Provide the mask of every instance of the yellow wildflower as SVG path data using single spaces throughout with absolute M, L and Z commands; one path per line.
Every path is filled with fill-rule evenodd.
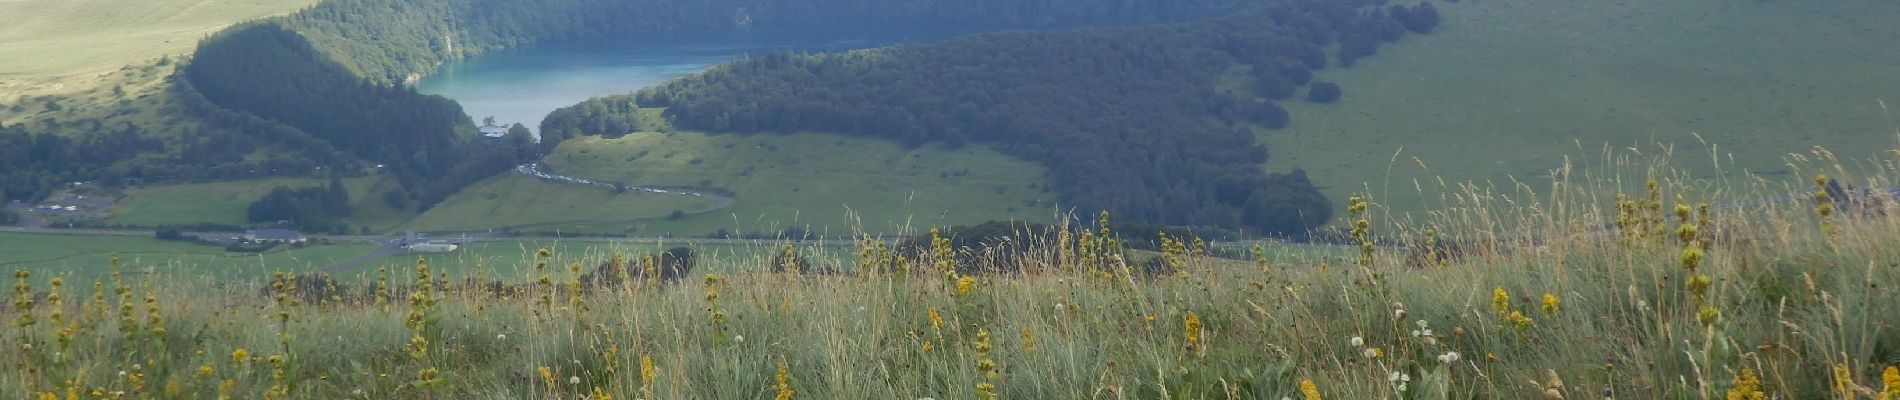
M 796 392 L 790 387 L 789 380 L 789 367 L 786 361 L 781 360 L 779 364 L 775 377 L 776 385 L 776 391 L 775 400 L 791 400 Z
M 1881 400 L 1900 400 L 1900 367 L 1892 366 L 1887 366 L 1882 373 L 1882 381 L 1884 385 L 1884 389 L 1879 398 Z
M 209 377 L 215 374 L 215 368 L 209 363 L 201 365 L 198 371 L 201 376 Z
M 540 375 L 547 386 L 552 387 L 555 385 L 553 376 L 551 371 L 548 367 L 544 366 L 540 366 L 536 368 L 539 375 Z
M 955 284 L 955 290 L 958 295 L 963 296 L 969 295 L 976 281 L 970 276 L 963 276 L 958 278 Z
M 1725 400 L 1761 400 L 1765 398 L 1765 393 L 1759 390 L 1761 382 L 1753 370 L 1744 366 L 1738 373 L 1734 379 L 1731 388 L 1726 392 Z
M 231 353 L 232 358 L 234 363 L 241 364 L 246 363 L 249 359 L 249 354 L 246 350 L 242 348 L 238 348 Z
M 1304 400 L 1321 400 L 1321 395 L 1315 383 L 1310 379 L 1304 379 L 1299 382 L 1299 388 Z
M 1507 315 L 1509 310 L 1509 294 L 1501 287 L 1495 287 L 1492 296 L 1492 304 L 1495 311 L 1501 316 Z
M 1201 318 L 1195 313 L 1189 312 L 1184 321 L 1184 331 L 1188 348 L 1193 349 L 1199 347 L 1199 342 L 1201 331 Z
M 940 329 L 944 322 L 942 317 L 939 312 L 935 307 L 932 307 L 927 310 L 927 314 L 932 327 L 935 329 Z
M 657 370 L 654 364 L 653 359 L 649 356 L 642 356 L 640 360 L 640 376 L 643 387 L 651 386 L 654 382 Z
M 1548 314 L 1554 314 L 1560 310 L 1560 299 L 1553 294 L 1549 293 L 1545 293 L 1542 297 L 1542 310 Z

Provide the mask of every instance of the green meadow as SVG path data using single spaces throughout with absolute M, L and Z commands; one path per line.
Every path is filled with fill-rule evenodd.
M 274 272 L 302 273 L 315 272 L 375 250 L 375 245 L 355 243 L 315 245 L 294 249 L 283 247 L 259 254 L 225 252 L 224 248 L 183 242 L 158 240 L 147 236 L 60 235 L 9 233 L 0 233 L 0 268 L 29 270 L 46 279 L 56 273 L 80 283 L 107 278 L 114 256 L 118 258 L 122 272 L 141 276 L 149 274 L 164 279 L 181 278 L 203 278 L 238 281 L 263 278 Z
M 732 192 L 732 207 L 671 220 L 648 221 L 640 231 L 646 234 L 702 235 L 725 229 L 734 232 L 777 232 L 792 226 L 834 237 L 847 236 L 858 230 L 891 234 L 928 227 L 973 224 L 994 219 L 1051 220 L 1056 213 L 1055 194 L 1043 191 L 1041 167 L 977 146 L 949 149 L 934 145 L 908 150 L 894 142 L 829 134 L 757 135 L 718 135 L 690 132 L 640 132 L 617 138 L 587 137 L 566 141 L 543 162 L 560 173 L 595 180 L 643 185 L 709 187 Z
M 1263 132 L 1260 137 L 1272 152 L 1268 170 L 1304 168 L 1336 205 L 1353 193 L 1372 192 L 1389 199 L 1394 214 L 1419 214 L 1440 204 L 1464 182 L 1511 192 L 1518 183 L 1541 189 L 1549 187 L 1551 172 L 1564 166 L 1603 165 L 1605 160 L 1583 155 L 1632 150 L 1655 156 L 1673 150 L 1682 168 L 1742 181 L 1758 179 L 1798 183 L 1808 178 L 1788 169 L 1789 156 L 1824 146 L 1845 159 L 1874 159 L 1900 143 L 1895 116 L 1880 103 L 1900 101 L 1900 72 L 1892 61 L 1900 58 L 1900 30 L 1890 29 L 1900 12 L 1891 2 L 1860 0 L 1819 3 L 1774 1 L 1711 3 L 1677 2 L 1488 0 L 1441 5 L 1446 22 L 1430 35 L 1409 37 L 1350 68 L 1321 71 L 1318 79 L 1338 81 L 1347 93 L 1337 104 L 1287 103 L 1293 121 L 1286 130 Z

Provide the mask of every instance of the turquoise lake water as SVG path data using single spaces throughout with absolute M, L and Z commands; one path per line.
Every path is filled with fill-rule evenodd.
M 746 29 L 658 33 L 637 37 L 535 44 L 450 62 L 418 83 L 418 92 L 445 96 L 460 103 L 468 115 L 477 121 L 493 115 L 500 124 L 522 123 L 534 130 L 549 112 L 593 97 L 628 93 L 749 54 L 777 51 L 833 51 L 886 46 L 892 44 L 936 41 L 977 30 L 936 27 L 879 27 L 779 28 L 757 27 Z

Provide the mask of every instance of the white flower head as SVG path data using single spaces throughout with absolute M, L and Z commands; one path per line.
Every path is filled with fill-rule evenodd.
M 743 343 L 745 341 L 745 337 L 742 335 L 735 335 L 734 340 L 739 343 Z
M 568 383 L 571 385 L 577 385 L 581 383 L 581 379 L 577 376 L 570 376 L 569 380 L 568 378 Z
M 1350 339 L 1350 344 L 1354 347 L 1360 347 L 1364 346 L 1364 338 L 1357 336 L 1355 336 Z
M 508 337 L 504 334 L 498 334 L 496 337 L 497 340 L 506 340 L 507 338 Z
M 1461 357 L 1460 353 L 1455 352 L 1448 352 L 1444 354 L 1437 356 L 1437 359 L 1442 363 L 1449 364 L 1457 362 Z

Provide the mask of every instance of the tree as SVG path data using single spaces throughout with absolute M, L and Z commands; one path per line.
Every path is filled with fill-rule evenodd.
M 496 120 L 494 116 L 488 116 L 483 119 L 483 126 L 495 126 Z

